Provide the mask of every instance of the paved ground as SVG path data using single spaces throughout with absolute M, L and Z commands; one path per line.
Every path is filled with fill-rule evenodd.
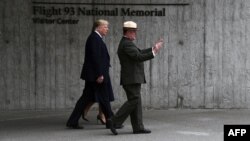
M 250 124 L 250 110 L 241 110 L 237 109 L 231 110 L 192 110 L 174 109 L 172 110 L 150 110 L 144 111 L 144 123 L 146 127 L 152 130 L 151 134 L 138 135 L 132 134 L 132 131 L 129 119 L 124 123 L 125 127 L 119 130 L 118 129 L 119 135 L 115 136 L 102 125 L 96 123 L 96 111 L 91 111 L 88 116 L 91 122 L 86 122 L 81 120 L 80 124 L 86 128 L 82 130 L 78 130 L 68 129 L 65 127 L 65 123 L 71 111 L 55 111 L 57 112 L 49 111 L 22 111 L 0 112 L 0 141 L 141 141 L 213 141 L 223 141 L 223 124 Z

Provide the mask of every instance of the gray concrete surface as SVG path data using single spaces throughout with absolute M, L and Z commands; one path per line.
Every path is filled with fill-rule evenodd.
M 250 0 L 0 0 L 0 110 L 19 109 L 68 109 L 73 107 L 82 93 L 84 82 L 79 78 L 85 54 L 85 43 L 90 32 L 94 19 L 101 18 L 108 20 L 110 24 L 108 34 L 104 39 L 109 51 L 111 64 L 110 75 L 116 100 L 111 107 L 118 107 L 123 103 L 126 96 L 123 89 L 120 85 L 120 65 L 117 53 L 117 48 L 122 35 L 122 25 L 125 20 L 132 20 L 137 22 L 139 29 L 135 43 L 141 49 L 152 47 L 159 38 L 163 38 L 164 46 L 153 60 L 145 62 L 145 71 L 147 83 L 142 86 L 142 101 L 144 106 L 158 109 L 162 107 L 167 108 L 183 107 L 190 108 L 250 108 L 250 8 Z M 122 15 L 121 10 L 127 10 L 129 7 L 130 11 L 159 10 L 165 8 L 165 16 L 134 16 Z M 33 8 L 37 10 L 39 5 L 47 10 L 51 9 L 52 4 L 34 4 L 39 1 L 59 3 L 55 5 L 62 10 L 62 15 L 53 14 L 48 18 L 40 12 L 34 12 Z M 118 16 L 110 16 L 86 15 L 76 12 L 84 7 L 88 10 L 102 9 L 109 10 L 118 9 Z M 34 23 L 33 19 L 70 19 L 79 20 L 78 24 L 44 24 Z M 70 15 L 63 15 L 63 9 L 69 9 L 73 11 Z M 166 5 L 164 4 L 185 3 L 190 5 Z M 93 5 L 83 5 L 78 3 L 88 3 Z M 99 2 L 106 5 L 95 5 Z M 113 3 L 122 5 L 108 5 Z M 126 6 L 121 4 L 130 4 Z
M 151 134 L 136 135 L 131 133 L 132 131 L 129 119 L 124 123 L 125 127 L 119 130 L 118 129 L 119 135 L 115 136 L 102 125 L 96 123 L 96 116 L 97 112 L 94 110 L 89 113 L 88 117 L 91 122 L 80 121 L 80 124 L 86 128 L 82 130 L 78 130 L 68 129 L 65 127 L 65 123 L 71 111 L 72 110 L 62 111 L 14 111 L 0 112 L 0 141 L 140 141 L 138 140 L 145 141 L 223 141 L 223 124 L 250 124 L 250 110 L 229 109 L 225 110 L 204 110 L 172 109 L 170 110 L 148 110 L 144 111 L 144 123 L 146 127 L 152 130 Z

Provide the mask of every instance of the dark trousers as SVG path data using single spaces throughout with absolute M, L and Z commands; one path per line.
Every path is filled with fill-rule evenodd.
M 132 84 L 130 85 L 123 85 L 123 87 L 125 91 L 127 96 L 127 100 L 121 107 L 118 111 L 112 118 L 113 122 L 118 125 L 122 125 L 125 120 L 130 116 L 133 131 L 137 131 L 143 129 L 144 129 L 144 127 L 142 117 L 142 109 L 141 96 L 140 91 L 141 93 L 141 84 Z
M 94 83 L 96 82 L 86 82 L 85 84 L 85 88 L 84 88 L 82 96 L 79 99 L 76 104 L 74 109 L 69 118 L 67 122 L 67 125 L 77 125 L 80 118 L 84 109 L 86 108 L 89 103 L 94 101 L 90 98 L 90 95 L 96 95 L 96 93 L 101 96 L 97 97 L 99 103 L 102 110 L 104 114 L 107 119 L 114 115 L 113 114 L 111 107 L 110 102 L 108 97 L 105 97 L 106 94 L 104 94 L 105 90 L 105 85 Z

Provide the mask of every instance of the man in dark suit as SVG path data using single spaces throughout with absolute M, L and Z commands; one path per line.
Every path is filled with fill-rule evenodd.
M 140 134 L 151 133 L 150 130 L 144 128 L 142 117 L 142 113 L 141 94 L 140 95 L 141 89 L 141 84 L 146 83 L 144 69 L 144 61 L 152 59 L 162 46 L 163 42 L 162 39 L 156 42 L 153 48 L 150 48 L 142 50 L 138 48 L 133 42 L 136 38 L 137 24 L 131 21 L 124 22 L 123 29 L 123 36 L 120 42 L 118 49 L 118 56 L 120 61 L 121 67 L 121 83 L 126 93 L 128 99 L 111 119 L 108 120 L 108 123 L 113 134 L 116 135 L 118 134 L 113 125 L 120 125 L 126 120 L 129 115 L 130 117 L 134 135 L 135 134 Z
M 81 74 L 81 79 L 85 80 L 85 87 L 82 95 L 76 104 L 74 109 L 67 122 L 66 126 L 70 128 L 77 129 L 81 129 L 84 127 L 79 126 L 78 122 L 84 109 L 86 108 L 89 103 L 98 102 L 100 107 L 104 114 L 106 119 L 111 117 L 113 114 L 110 104 L 110 99 L 114 99 L 113 92 L 110 80 L 109 72 L 110 62 L 110 57 L 106 46 L 102 39 L 102 37 L 106 35 L 108 31 L 108 22 L 105 20 L 98 20 L 94 22 L 92 32 L 89 36 L 86 42 L 85 49 L 85 57 L 83 66 Z

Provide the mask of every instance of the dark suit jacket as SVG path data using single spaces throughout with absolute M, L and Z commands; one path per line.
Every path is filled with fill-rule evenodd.
M 95 32 L 92 32 L 89 36 L 86 42 L 85 49 L 85 56 L 84 63 L 82 69 L 81 75 L 81 79 L 92 82 L 95 82 L 99 76 L 103 75 L 104 77 L 104 82 L 107 83 L 109 76 L 110 58 L 107 48 L 101 37 Z
M 125 37 L 123 37 L 120 42 L 118 49 L 118 56 L 120 61 L 121 67 L 121 85 L 134 84 L 142 83 L 146 83 L 144 70 L 144 66 L 143 62 L 150 59 L 154 58 L 152 51 L 152 48 L 141 50 L 138 48 L 136 46 L 132 41 Z
M 109 75 L 110 59 L 106 46 L 102 39 L 97 33 L 93 32 L 89 35 L 89 36 L 86 42 L 85 49 L 85 56 L 84 63 L 82 69 L 81 75 L 81 79 L 85 80 L 85 87 L 83 91 L 83 93 L 79 100 L 78 100 L 74 109 L 67 122 L 67 126 L 74 126 L 78 125 L 79 121 L 80 116 L 81 117 L 82 113 L 90 102 L 98 102 L 100 105 L 102 110 L 105 115 L 106 118 L 110 118 L 113 114 L 110 104 L 110 101 L 113 101 L 114 99 L 112 87 L 110 81 Z M 97 84 L 96 79 L 103 74 L 105 83 Z

